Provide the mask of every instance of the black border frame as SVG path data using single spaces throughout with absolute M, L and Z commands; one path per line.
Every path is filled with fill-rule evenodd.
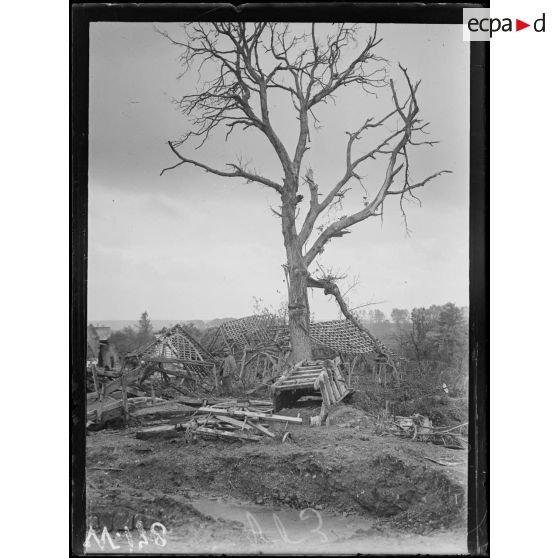
M 97 21 L 176 21 L 191 20 L 214 21 L 218 20 L 326 22 L 345 21 L 389 23 L 430 23 L 461 24 L 463 7 L 489 8 L 489 2 L 450 4 L 422 3 L 353 3 L 327 2 L 321 3 L 244 4 L 236 8 L 233 3 L 179 4 L 71 4 L 70 21 L 71 112 L 70 117 L 71 152 L 70 221 L 71 278 L 70 305 L 70 381 L 71 391 L 70 412 L 71 466 L 70 489 L 70 555 L 83 555 L 83 542 L 85 538 L 85 377 L 83 370 L 86 354 L 87 297 L 88 139 L 89 69 L 89 23 Z M 470 446 L 468 472 L 468 548 L 471 555 L 488 555 L 489 525 L 488 507 L 489 433 L 489 241 L 489 42 L 470 42 L 470 332 L 470 398 L 469 402 Z

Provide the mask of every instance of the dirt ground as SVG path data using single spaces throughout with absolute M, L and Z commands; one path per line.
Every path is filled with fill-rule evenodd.
M 316 413 L 311 409 L 284 409 L 282 414 L 303 415 L 304 425 L 289 425 L 290 438 L 282 444 L 280 436 L 260 442 L 237 442 L 189 440 L 183 437 L 164 440 L 140 440 L 135 438 L 136 428 L 90 432 L 87 438 L 87 511 L 89 525 L 99 532 L 106 526 L 114 541 L 129 545 L 128 551 L 137 551 L 142 532 L 135 529 L 139 520 L 146 529 L 144 543 L 150 544 L 149 551 L 173 552 L 173 543 L 180 552 L 211 551 L 237 553 L 263 549 L 247 546 L 254 537 L 264 537 L 257 513 L 273 510 L 274 529 L 281 535 L 274 545 L 265 547 L 263 552 L 276 551 L 281 543 L 289 542 L 286 525 L 292 530 L 312 513 L 336 525 L 332 533 L 342 533 L 354 549 L 366 540 L 400 542 L 411 537 L 414 545 L 427 544 L 426 551 L 440 542 L 442 551 L 455 548 L 443 546 L 444 541 L 457 542 L 465 549 L 467 461 L 466 452 L 385 434 L 378 435 L 371 417 L 360 409 L 343 405 L 330 418 L 330 426 L 309 427 L 307 415 Z M 168 546 L 157 546 L 157 529 L 165 528 Z M 100 545 L 91 536 L 88 552 L 98 552 Z M 315 537 L 333 540 L 332 535 L 311 531 Z M 275 423 L 272 429 L 282 434 L 286 426 Z M 148 530 L 155 521 L 163 526 Z M 226 509 L 240 512 L 222 515 Z

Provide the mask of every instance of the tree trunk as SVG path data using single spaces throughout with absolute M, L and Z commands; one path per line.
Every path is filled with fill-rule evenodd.
M 292 349 L 291 356 L 291 362 L 299 362 L 299 361 L 312 358 L 310 335 L 310 316 L 308 303 L 306 270 L 292 262 L 287 265 L 289 265 L 289 284 L 288 295 L 289 329 Z
M 312 358 L 310 334 L 310 315 L 307 291 L 308 287 L 307 283 L 308 273 L 303 261 L 302 248 L 296 229 L 295 219 L 296 201 L 287 193 L 283 198 L 283 206 L 282 219 L 284 242 L 287 258 L 288 284 L 288 302 L 289 330 L 291 342 L 291 350 L 290 361 L 293 363 Z M 296 188 L 289 191 L 296 193 Z

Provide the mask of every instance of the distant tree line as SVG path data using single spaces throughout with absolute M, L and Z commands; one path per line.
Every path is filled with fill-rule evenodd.
M 121 330 L 116 331 L 111 334 L 110 341 L 117 350 L 120 355 L 136 352 L 138 350 L 154 340 L 157 334 L 163 334 L 167 332 L 169 328 L 164 327 L 159 331 L 155 332 L 147 311 L 143 311 L 137 323 L 133 326 L 127 326 Z M 203 330 L 192 323 L 181 323 L 180 325 L 194 338 L 198 341 L 202 338 Z
M 465 390 L 468 373 L 468 308 L 458 308 L 454 303 L 449 302 L 443 305 L 432 305 L 428 308 L 418 307 L 411 310 L 396 308 L 392 309 L 390 321 L 379 309 L 369 311 L 367 315 L 360 314 L 360 318 L 372 333 L 388 344 L 400 356 L 406 358 L 421 377 L 429 376 L 439 383 L 445 382 L 461 390 Z
M 119 354 L 123 355 L 137 351 L 140 348 L 155 339 L 155 337 L 152 324 L 147 311 L 144 311 L 139 318 L 138 323 L 134 326 L 127 326 L 123 329 L 118 331 L 112 332 L 110 339 L 111 344 L 115 347 Z

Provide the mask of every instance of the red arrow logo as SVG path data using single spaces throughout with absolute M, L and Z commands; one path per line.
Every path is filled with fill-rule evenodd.
M 516 31 L 519 31 L 524 29 L 531 26 L 530 25 L 530 24 L 523 22 L 522 20 L 516 19 Z

